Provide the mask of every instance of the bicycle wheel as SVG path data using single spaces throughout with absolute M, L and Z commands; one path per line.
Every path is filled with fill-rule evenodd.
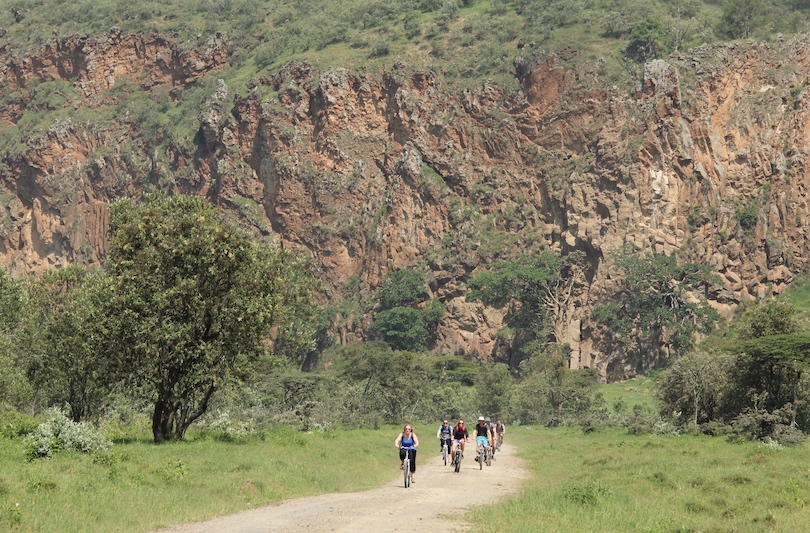
M 489 446 L 487 449 L 486 460 L 486 462 L 487 466 L 491 466 L 492 456 L 493 458 L 492 451 L 492 450 Z
M 442 448 L 442 455 L 445 467 L 447 465 L 448 459 L 448 448 L 446 444 L 444 444 Z
M 409 488 L 411 483 L 411 479 L 410 460 L 406 453 L 406 457 L 403 464 L 404 466 L 404 484 L 405 488 Z
M 454 464 L 454 468 L 456 473 L 460 472 L 461 452 L 459 448 L 456 453 Z
M 483 468 L 484 463 L 485 459 L 485 455 L 483 450 L 482 448 L 479 452 L 478 457 L 479 469 L 482 470 Z

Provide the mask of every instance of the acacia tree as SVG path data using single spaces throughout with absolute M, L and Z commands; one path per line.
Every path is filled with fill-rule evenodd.
M 155 443 L 173 435 L 182 439 L 190 424 L 205 412 L 213 393 L 249 370 L 252 362 L 269 349 L 268 338 L 272 326 L 285 317 L 285 294 L 308 289 L 305 279 L 288 275 L 293 270 L 300 274 L 306 268 L 288 254 L 257 242 L 246 233 L 221 221 L 211 205 L 197 197 L 148 195 L 139 206 L 125 199 L 111 205 L 111 237 L 107 268 L 112 279 L 113 295 L 108 303 L 108 317 L 114 317 L 115 344 L 108 346 L 108 357 L 115 359 L 125 380 L 137 386 L 153 403 L 152 429 Z

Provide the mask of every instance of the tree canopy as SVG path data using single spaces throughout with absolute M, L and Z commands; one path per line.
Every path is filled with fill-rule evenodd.
M 686 353 L 693 346 L 693 333 L 710 331 L 718 319 L 718 313 L 709 306 L 705 294 L 705 287 L 711 279 L 708 269 L 696 263 L 690 263 L 679 265 L 675 257 L 654 253 L 639 253 L 633 250 L 621 250 L 615 265 L 620 282 L 617 290 L 608 303 L 596 306 L 590 317 L 595 321 L 604 324 L 609 339 L 625 346 L 635 344 L 641 358 L 641 370 L 655 368 L 672 357 Z
M 143 390 L 154 405 L 152 428 L 155 441 L 160 443 L 172 432 L 181 439 L 189 425 L 204 413 L 214 392 L 247 370 L 250 364 L 270 348 L 267 341 L 271 328 L 284 313 L 284 293 L 307 289 L 306 282 L 289 275 L 291 268 L 300 274 L 302 265 L 296 262 L 286 253 L 255 241 L 246 233 L 221 221 L 213 207 L 200 198 L 183 196 L 149 196 L 140 205 L 126 199 L 111 205 L 111 236 L 108 264 L 113 290 L 108 305 L 108 316 L 115 317 L 112 326 L 120 340 L 108 348 L 124 378 Z M 294 286 L 289 285 L 290 279 L 298 281 Z

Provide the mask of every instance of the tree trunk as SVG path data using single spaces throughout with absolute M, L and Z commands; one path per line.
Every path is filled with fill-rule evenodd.
M 159 399 L 155 404 L 152 420 L 153 439 L 156 444 L 162 443 L 171 435 L 175 420 L 175 408 L 167 402 Z
M 153 413 L 152 422 L 153 439 L 156 444 L 162 443 L 165 439 L 165 435 L 162 422 L 165 403 L 161 401 L 157 401 L 155 404 Z

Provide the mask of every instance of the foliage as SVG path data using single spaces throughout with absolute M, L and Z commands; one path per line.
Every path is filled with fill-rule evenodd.
M 480 368 L 475 381 L 475 393 L 476 407 L 479 413 L 494 420 L 507 418 L 513 390 L 513 380 L 507 365 L 500 363 L 483 363 Z
M 111 297 L 108 281 L 101 272 L 89 272 L 77 266 L 70 266 L 59 270 L 46 272 L 30 288 L 31 299 L 36 310 L 36 320 L 40 328 L 41 340 L 28 365 L 28 373 L 43 403 L 47 405 L 64 405 L 68 407 L 71 419 L 75 422 L 97 420 L 113 384 L 114 377 L 107 366 L 108 360 L 100 355 L 100 346 L 107 340 L 109 335 L 105 306 Z
M 565 425 L 585 419 L 600 403 L 596 395 L 597 382 L 595 370 L 573 370 L 568 368 L 568 350 L 566 345 L 551 345 L 548 350 L 537 353 L 521 363 L 521 378 L 514 388 L 512 413 L 514 418 L 522 423 L 539 423 L 549 426 Z
M 38 423 L 36 418 L 16 411 L 0 411 L 0 437 L 10 439 L 23 436 L 34 431 Z
M 388 272 L 377 294 L 377 299 L 381 309 L 386 310 L 398 307 L 411 307 L 424 300 L 426 293 L 425 284 L 422 278 L 422 274 L 416 271 L 407 269 L 403 269 Z
M 303 296 L 296 291 L 307 291 L 306 280 L 289 275 L 289 270 L 304 266 L 288 255 L 255 241 L 247 234 L 220 221 L 212 207 L 200 198 L 148 196 L 140 206 L 124 200 L 112 204 L 111 239 L 107 263 L 114 293 L 106 308 L 114 341 L 107 346 L 107 356 L 116 363 L 123 379 L 136 385 L 154 403 L 153 430 L 155 442 L 162 442 L 173 430 L 175 437 L 182 438 L 189 425 L 204 413 L 213 394 L 250 369 L 250 365 L 266 350 L 265 340 L 275 322 L 290 315 L 284 294 L 294 294 L 298 302 Z
M 396 271 L 389 271 L 376 295 L 379 311 L 375 314 L 373 327 L 380 335 L 383 340 L 396 350 L 420 351 L 426 349 L 431 342 L 444 315 L 444 306 L 436 299 L 425 300 L 427 292 L 421 273 L 412 270 L 404 269 Z
M 341 375 L 354 386 L 351 400 L 355 410 L 364 411 L 373 410 L 381 412 L 388 423 L 398 423 L 407 419 L 409 413 L 413 413 L 418 403 L 430 387 L 432 376 L 428 362 L 424 356 L 409 351 L 395 351 L 383 343 L 374 341 L 363 343 L 355 343 L 341 347 L 336 350 L 341 360 Z
M 700 431 L 733 433 L 747 438 L 776 439 L 785 443 L 797 443 L 802 432 L 810 429 L 810 396 L 808 392 L 810 355 L 810 335 L 801 332 L 793 303 L 788 300 L 777 299 L 767 301 L 748 309 L 739 321 L 739 330 L 723 339 L 704 343 L 709 349 L 698 349 L 677 360 L 659 376 L 657 395 L 661 403 L 662 413 L 670 415 L 675 422 L 681 424 L 688 422 Z
M 702 350 L 698 348 L 677 359 L 659 375 L 656 385 L 656 396 L 660 403 L 662 414 L 672 418 L 677 423 L 683 425 L 690 423 L 697 427 L 717 419 L 721 408 L 721 401 L 728 388 L 729 371 L 735 362 L 734 358 L 723 352 L 717 353 Z
M 695 263 L 678 265 L 676 257 L 653 253 L 640 254 L 632 250 L 623 250 L 616 260 L 616 265 L 621 281 L 618 289 L 609 302 L 595 307 L 591 316 L 592 320 L 604 324 L 610 340 L 626 346 L 636 343 L 636 349 L 642 357 L 639 371 L 644 371 L 661 366 L 666 362 L 667 358 L 688 352 L 693 344 L 693 334 L 710 331 L 718 318 L 717 312 L 708 305 L 705 295 L 705 288 L 712 278 L 707 268 Z M 659 351 L 658 346 L 663 347 L 663 353 Z
M 762 18 L 768 7 L 769 2 L 766 0 L 727 0 L 722 7 L 721 31 L 730 37 L 735 39 L 742 38 L 748 38 L 756 28 L 764 23 Z
M 420 350 L 426 346 L 429 333 L 423 323 L 422 314 L 420 310 L 408 307 L 397 307 L 378 312 L 375 316 L 374 328 L 381 332 L 382 339 L 394 349 L 401 350 Z
M 648 18 L 636 24 L 632 29 L 630 33 L 630 40 L 625 51 L 628 56 L 635 59 L 643 62 L 648 60 L 662 57 L 668 54 L 671 48 L 669 36 L 666 33 L 663 24 L 658 18 L 652 17 Z
M 4 268 L 0 268 L 0 409 L 12 407 L 20 407 L 30 399 L 30 385 L 25 373 L 25 356 L 29 342 L 27 342 L 26 329 L 31 325 L 27 295 L 23 283 L 12 278 Z
M 46 421 L 38 425 L 34 432 L 26 436 L 23 443 L 26 457 L 30 460 L 46 457 L 51 457 L 53 453 L 63 450 L 73 450 L 85 453 L 99 453 L 109 450 L 112 446 L 112 442 L 106 439 L 100 432 L 83 422 L 77 423 L 70 420 L 59 409 L 52 409 L 49 413 Z
M 542 344 L 555 338 L 553 328 L 556 311 L 561 300 L 559 294 L 569 287 L 575 276 L 572 266 L 577 260 L 574 255 L 563 259 L 548 250 L 535 255 L 520 255 L 511 260 L 497 261 L 488 269 L 479 273 L 468 284 L 469 291 L 468 299 L 472 301 L 479 299 L 487 305 L 506 308 L 505 324 L 515 332 L 512 348 L 514 353 L 510 359 L 513 367 L 517 367 L 521 359 L 531 352 L 533 346 L 538 342 Z

